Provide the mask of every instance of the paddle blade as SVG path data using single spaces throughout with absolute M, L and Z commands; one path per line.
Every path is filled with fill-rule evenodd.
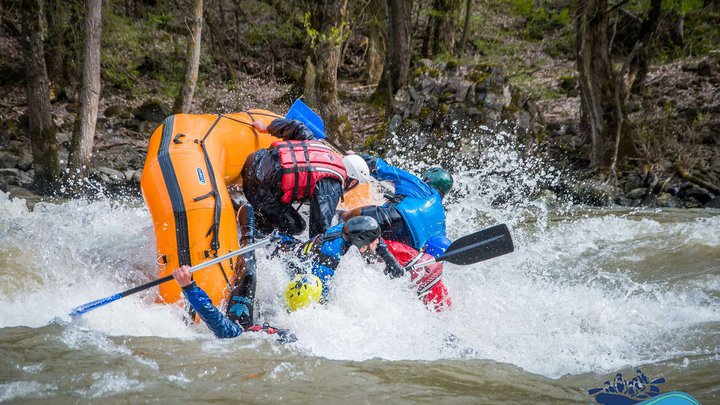
M 325 133 L 324 124 L 322 118 L 309 107 L 300 99 L 297 99 L 293 104 L 287 114 L 285 119 L 294 119 L 303 122 L 315 135 L 319 139 L 323 139 L 326 137 Z
M 446 261 L 450 263 L 461 265 L 468 265 L 503 255 L 514 251 L 514 247 L 511 236 L 507 227 L 504 223 L 460 238 L 455 241 L 449 246 L 444 255 L 438 258 L 437 261 Z
M 88 312 L 95 309 L 115 301 L 123 297 L 122 293 L 117 293 L 117 294 L 90 302 L 77 307 L 72 310 L 69 315 L 73 318 L 75 318 Z

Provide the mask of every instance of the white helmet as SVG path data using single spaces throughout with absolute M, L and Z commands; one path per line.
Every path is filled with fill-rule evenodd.
M 364 159 L 359 156 L 354 154 L 344 156 L 342 160 L 347 172 L 348 177 L 358 180 L 361 183 L 369 182 L 371 180 L 369 172 L 369 168 L 367 164 Z

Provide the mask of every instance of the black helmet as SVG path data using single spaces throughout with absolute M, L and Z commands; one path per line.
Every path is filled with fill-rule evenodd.
M 357 216 L 348 220 L 343 227 L 342 232 L 343 239 L 359 248 L 367 246 L 380 237 L 381 231 L 379 224 L 374 218 L 367 216 Z

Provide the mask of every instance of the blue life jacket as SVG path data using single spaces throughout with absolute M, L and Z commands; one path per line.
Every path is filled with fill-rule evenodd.
M 323 299 L 326 299 L 329 292 L 329 284 L 333 278 L 337 267 L 342 257 L 347 251 L 350 245 L 340 236 L 344 223 L 340 223 L 331 227 L 324 233 L 305 245 L 301 251 L 301 255 L 306 256 L 313 260 L 311 270 L 312 274 L 318 277 L 323 282 L 323 289 L 322 293 Z
M 373 175 L 376 179 L 393 182 L 395 189 L 395 194 L 402 197 L 402 201 L 396 204 L 395 207 L 403 218 L 410 233 L 409 237 L 410 245 L 419 251 L 432 235 L 446 235 L 445 210 L 442 204 L 442 198 L 438 191 L 431 187 L 416 176 L 406 171 L 386 163 L 381 159 L 377 159 L 376 169 Z

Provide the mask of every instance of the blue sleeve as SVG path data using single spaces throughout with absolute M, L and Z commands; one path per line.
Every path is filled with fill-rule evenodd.
M 334 278 L 335 270 L 325 265 L 316 262 L 313 265 L 311 270 L 312 274 L 318 277 L 322 282 L 322 298 L 326 300 L 329 293 L 329 286 L 333 279 Z
M 419 178 L 411 173 L 394 166 L 389 165 L 381 159 L 377 159 L 376 169 L 372 176 L 381 181 L 392 181 L 395 187 L 395 194 L 412 197 L 423 198 L 431 196 L 433 192 L 431 188 Z
M 188 287 L 182 290 L 193 308 L 217 338 L 233 338 L 238 336 L 243 333 L 243 329 L 220 312 L 213 304 L 211 300 L 203 290 L 193 283 Z

